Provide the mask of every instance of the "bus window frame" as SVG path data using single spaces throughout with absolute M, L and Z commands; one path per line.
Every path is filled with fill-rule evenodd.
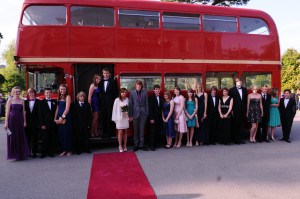
M 265 85 L 268 85 L 268 87 L 272 87 L 273 80 L 272 75 L 273 77 L 273 72 L 269 71 L 243 71 L 242 75 L 241 73 L 242 86 L 243 86 L 248 89 L 251 89 L 253 85 L 255 85 L 259 87 L 260 88 Z M 258 75 L 264 75 L 262 74 L 269 75 L 270 75 L 270 82 L 269 84 L 265 84 L 261 85 L 252 84 L 251 87 L 247 87 L 246 84 L 246 77 L 249 77 L 244 75 L 247 74 L 252 74 L 250 73 L 254 73 Z

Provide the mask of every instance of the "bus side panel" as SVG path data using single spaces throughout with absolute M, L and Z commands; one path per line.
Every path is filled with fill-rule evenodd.
M 76 27 L 71 27 L 69 30 L 70 52 L 70 57 L 74 57 L 95 58 L 111 58 L 116 56 L 116 32 L 115 28 L 108 28 Z
M 20 27 L 19 29 L 20 33 L 18 35 L 19 42 L 18 51 L 17 55 L 21 55 L 23 57 L 68 57 L 68 42 L 67 38 L 68 36 L 67 32 L 67 28 L 61 27 L 40 27 L 33 26 L 29 27 Z
M 162 36 L 162 57 L 168 59 L 202 59 L 203 57 L 203 46 L 202 41 L 203 33 L 186 31 L 163 31 Z
M 119 30 L 118 28 L 117 45 L 118 45 L 117 52 L 117 57 L 124 58 L 161 58 L 161 35 L 160 31 L 156 30 L 151 30 L 129 29 L 124 29 L 120 28 Z

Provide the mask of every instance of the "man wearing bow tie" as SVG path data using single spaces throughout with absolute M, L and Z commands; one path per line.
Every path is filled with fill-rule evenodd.
M 57 101 L 53 99 L 51 99 L 52 92 L 50 88 L 46 88 L 44 91 L 45 98 L 44 99 L 40 101 L 39 108 L 39 119 L 41 131 L 42 146 L 41 147 L 41 158 L 44 158 L 47 154 L 51 157 L 55 156 L 54 155 L 55 145 L 55 141 L 57 137 L 57 126 L 55 122 L 54 122 L 57 103 Z
M 268 86 L 266 85 L 264 85 L 261 89 L 262 100 L 263 112 L 262 123 L 261 121 L 258 125 L 258 128 L 256 136 L 256 140 L 259 142 L 265 141 L 263 142 L 269 142 L 267 139 L 268 121 L 269 123 L 270 113 L 270 109 L 271 97 L 268 93 L 267 95 Z
M 290 139 L 289 138 L 293 122 L 293 120 L 296 114 L 296 104 L 295 99 L 290 97 L 291 91 L 290 89 L 285 89 L 284 92 L 284 96 L 282 99 L 281 97 L 279 109 L 282 127 L 282 129 L 283 137 L 279 140 L 283 141 L 287 141 L 285 142 L 291 143 Z
M 116 81 L 112 78 L 110 77 L 111 75 L 108 68 L 104 68 L 102 71 L 103 75 L 103 81 L 100 82 L 101 89 L 100 93 L 101 97 L 100 111 L 102 115 L 102 120 L 103 138 L 110 138 L 110 136 L 114 134 L 115 128 L 115 123 L 111 121 L 112 116 L 112 112 L 113 106 L 115 100 L 118 96 L 118 89 Z
M 36 92 L 33 88 L 29 88 L 27 92 L 28 92 L 29 98 L 28 100 L 25 100 L 25 104 L 26 120 L 27 125 L 25 129 L 26 134 L 28 142 L 28 146 L 29 145 L 32 152 L 32 157 L 35 158 L 37 153 L 38 143 L 39 120 L 38 109 L 39 104 L 39 100 L 37 99 L 36 98 Z
M 229 96 L 233 98 L 233 116 L 234 114 L 233 120 L 233 124 L 232 139 L 235 144 L 245 144 L 242 140 L 243 122 L 246 116 L 247 108 L 247 89 L 244 87 L 242 87 L 242 82 L 240 78 L 236 78 L 236 86 L 231 88 L 229 91 Z
M 207 104 L 207 128 L 209 140 L 210 144 L 215 145 L 219 136 L 218 133 L 219 111 L 218 113 L 219 99 L 217 95 L 217 87 L 213 86 L 211 89 L 211 93 L 208 97 Z

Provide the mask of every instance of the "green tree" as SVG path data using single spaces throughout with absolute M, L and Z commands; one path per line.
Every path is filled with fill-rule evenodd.
M 240 5 L 245 5 L 251 0 L 161 0 L 167 2 L 172 2 L 189 3 L 197 3 L 211 5 L 223 6 Z
M 0 70 L 0 74 L 3 75 L 6 81 L 5 82 L 1 84 L 1 90 L 5 92 L 7 92 L 11 90 L 14 86 L 20 86 L 24 91 L 25 87 L 25 72 L 23 69 L 19 74 L 19 71 L 17 67 L 15 66 L 14 61 L 14 57 L 15 41 L 13 41 L 8 44 L 7 49 L 3 52 L 2 57 L 3 59 L 6 63 L 7 64 L 5 68 L 1 68 Z
M 287 49 L 283 55 L 282 58 L 282 76 L 281 80 L 282 86 L 282 90 L 287 89 L 291 89 L 295 90 L 299 88 L 300 86 L 300 69 L 299 64 L 300 66 L 300 54 L 297 50 L 293 49 Z

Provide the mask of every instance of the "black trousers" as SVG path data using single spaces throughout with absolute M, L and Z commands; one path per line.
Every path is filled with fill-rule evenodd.
M 44 129 L 46 130 L 41 129 L 41 138 L 42 142 L 41 149 L 41 154 L 44 155 L 52 155 L 54 153 L 55 149 L 55 140 L 56 128 L 51 127 L 47 129 Z
M 108 137 L 112 137 L 110 136 L 115 135 L 115 123 L 111 120 L 112 116 L 112 109 L 113 107 L 102 105 L 101 109 L 102 119 L 102 123 L 103 137 L 107 138 Z
M 29 145 L 31 152 L 32 150 L 32 154 L 37 154 L 38 148 L 38 134 L 39 130 L 38 128 L 34 126 L 29 124 L 25 129 L 27 139 L 28 143 L 28 147 Z
M 211 144 L 215 144 L 218 140 L 218 127 L 219 127 L 218 123 L 219 119 L 218 116 L 214 115 L 207 118 L 207 128 L 209 140 L 210 145 Z
M 155 120 L 155 123 L 150 123 L 150 135 L 149 146 L 158 147 L 162 146 L 162 138 L 163 140 L 161 132 L 162 123 L 160 122 L 156 122 Z
M 236 111 L 232 114 L 234 114 L 233 120 L 232 133 L 232 140 L 234 143 L 238 143 L 241 142 L 242 137 L 241 134 L 242 136 L 243 126 L 243 122 L 244 118 L 242 112 L 238 111 Z
M 293 122 L 293 118 L 286 118 L 281 120 L 282 126 L 283 138 L 286 140 L 288 140 L 290 135 L 291 130 Z
M 86 152 L 90 151 L 89 136 L 89 129 L 87 128 L 80 128 L 82 129 L 78 129 L 74 130 L 74 148 L 77 153 Z

